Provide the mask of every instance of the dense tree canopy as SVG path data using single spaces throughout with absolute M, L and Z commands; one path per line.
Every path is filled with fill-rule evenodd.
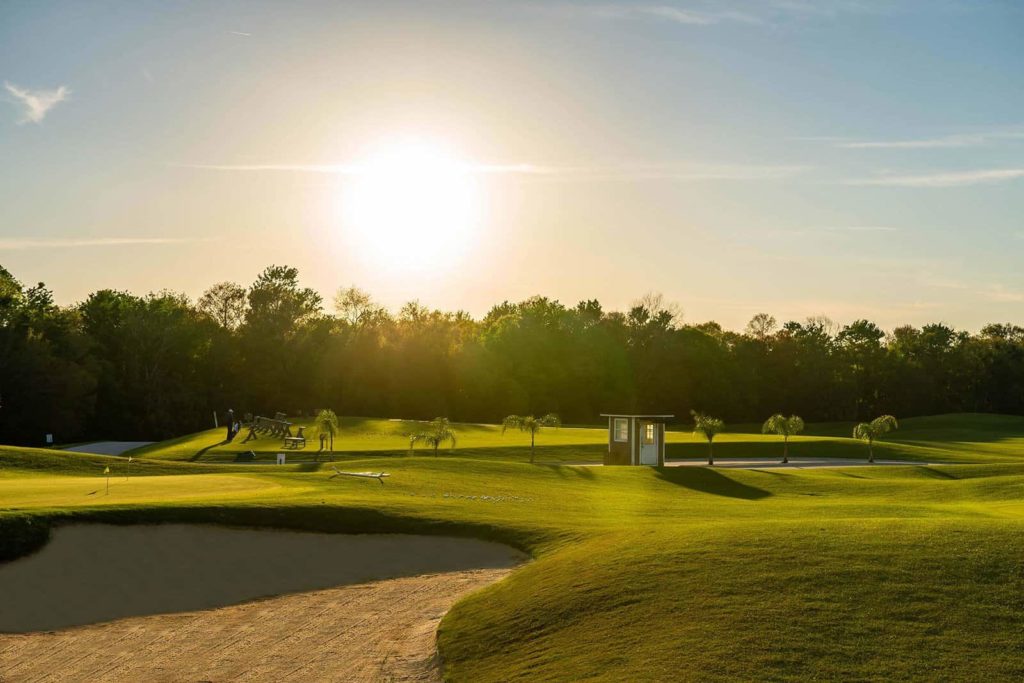
M 0 443 L 40 444 L 49 432 L 61 443 L 88 438 L 162 438 L 212 425 L 212 412 L 310 414 L 327 407 L 339 414 L 499 422 L 506 416 L 557 413 L 568 423 L 596 422 L 600 412 L 662 412 L 685 416 L 695 409 L 733 422 L 759 422 L 772 413 L 798 414 L 810 421 L 867 419 L 886 413 L 908 416 L 960 411 L 1024 413 L 1024 327 L 992 323 L 975 335 L 940 324 L 884 330 L 864 319 L 839 328 L 824 317 L 778 324 L 769 314 L 758 314 L 741 334 L 714 323 L 684 324 L 677 308 L 647 294 L 626 312 L 607 311 L 593 299 L 570 307 L 544 297 L 497 304 L 479 321 L 464 313 L 432 310 L 414 302 L 391 314 L 354 286 L 342 290 L 335 301 L 336 316 L 325 311 L 319 294 L 300 285 L 297 269 L 272 265 L 251 286 L 217 283 L 195 304 L 180 294 L 162 292 L 142 296 L 110 290 L 98 291 L 76 306 L 58 307 L 44 284 L 28 287 L 0 267 Z

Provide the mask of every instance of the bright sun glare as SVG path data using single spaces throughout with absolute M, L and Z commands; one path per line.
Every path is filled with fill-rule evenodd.
M 432 269 L 451 265 L 463 255 L 476 230 L 480 211 L 479 189 L 470 167 L 447 152 L 443 147 L 425 142 L 403 142 L 380 149 L 356 166 L 354 173 L 343 178 L 342 207 L 343 226 L 349 241 L 358 254 L 378 267 L 405 270 Z

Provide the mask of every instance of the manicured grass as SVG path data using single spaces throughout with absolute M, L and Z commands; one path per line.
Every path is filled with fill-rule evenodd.
M 876 458 L 922 462 L 1024 462 L 1024 417 L 973 414 L 904 419 L 899 429 L 875 445 Z M 295 421 L 307 426 L 308 448 L 287 453 L 289 461 L 304 462 L 350 455 L 409 455 L 409 435 L 423 428 L 422 422 L 348 417 L 342 419 L 333 455 L 317 456 L 317 433 L 310 421 Z M 219 463 L 238 462 L 243 454 L 253 450 L 257 461 L 273 461 L 277 452 L 282 452 L 282 439 L 263 436 L 245 443 L 244 432 L 231 443 L 225 443 L 223 428 L 205 431 L 133 450 L 130 454 L 148 459 Z M 514 430 L 503 434 L 499 425 L 457 424 L 458 443 L 455 449 L 441 448 L 439 455 L 519 461 L 529 461 L 529 436 Z M 606 427 L 564 427 L 557 430 L 544 430 L 537 437 L 536 459 L 540 462 L 565 463 L 601 461 L 608 445 Z M 867 459 L 865 444 L 851 438 L 853 423 L 809 424 L 806 434 L 791 438 L 790 455 L 794 457 Z M 759 425 L 733 425 L 732 430 L 717 437 L 714 445 L 716 458 L 781 458 L 782 445 L 779 436 L 761 434 Z M 707 458 L 707 444 L 684 425 L 676 423 L 667 432 L 667 458 L 672 459 Z M 416 454 L 430 454 L 420 447 Z
M 814 470 L 717 470 L 706 468 L 606 468 L 524 463 L 526 448 L 505 460 L 506 450 L 477 445 L 442 456 L 347 455 L 345 469 L 389 471 L 387 482 L 331 477 L 327 466 L 217 465 L 150 460 L 139 461 L 155 471 L 112 486 L 110 496 L 101 500 L 103 477 L 78 470 L 124 459 L 11 449 L 0 450 L 0 537 L 7 525 L 90 519 L 123 522 L 200 521 L 356 532 L 389 531 L 468 534 L 512 543 L 536 557 L 506 580 L 460 602 L 443 620 L 438 638 L 448 678 L 455 681 L 874 680 L 1020 680 L 1024 672 L 1024 424 L 1020 417 L 941 416 L 906 421 L 878 457 L 956 460 L 962 464 Z M 798 444 L 844 457 L 864 447 L 841 437 L 840 425 L 834 435 L 813 433 Z M 777 438 L 733 434 L 720 444 L 747 455 L 759 449 L 778 454 Z M 157 445 L 146 456 L 174 458 L 188 452 L 181 443 Z M 480 427 L 476 437 L 484 444 L 497 430 Z M 679 448 L 703 446 L 678 433 Z M 187 439 L 189 449 L 205 437 Z

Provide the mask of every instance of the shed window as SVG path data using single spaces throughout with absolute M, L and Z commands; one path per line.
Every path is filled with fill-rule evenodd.
M 645 425 L 644 431 L 644 435 L 643 444 L 655 444 L 655 426 L 652 422 Z
M 614 418 L 614 440 L 617 442 L 624 442 L 628 441 L 628 420 L 625 418 Z

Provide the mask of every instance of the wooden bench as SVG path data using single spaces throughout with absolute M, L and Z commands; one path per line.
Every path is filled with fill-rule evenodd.
M 288 435 L 284 436 L 284 448 L 289 448 L 297 450 L 301 448 L 304 449 L 306 446 L 306 440 L 304 434 L 305 426 L 300 426 L 296 435 L 294 436 Z

